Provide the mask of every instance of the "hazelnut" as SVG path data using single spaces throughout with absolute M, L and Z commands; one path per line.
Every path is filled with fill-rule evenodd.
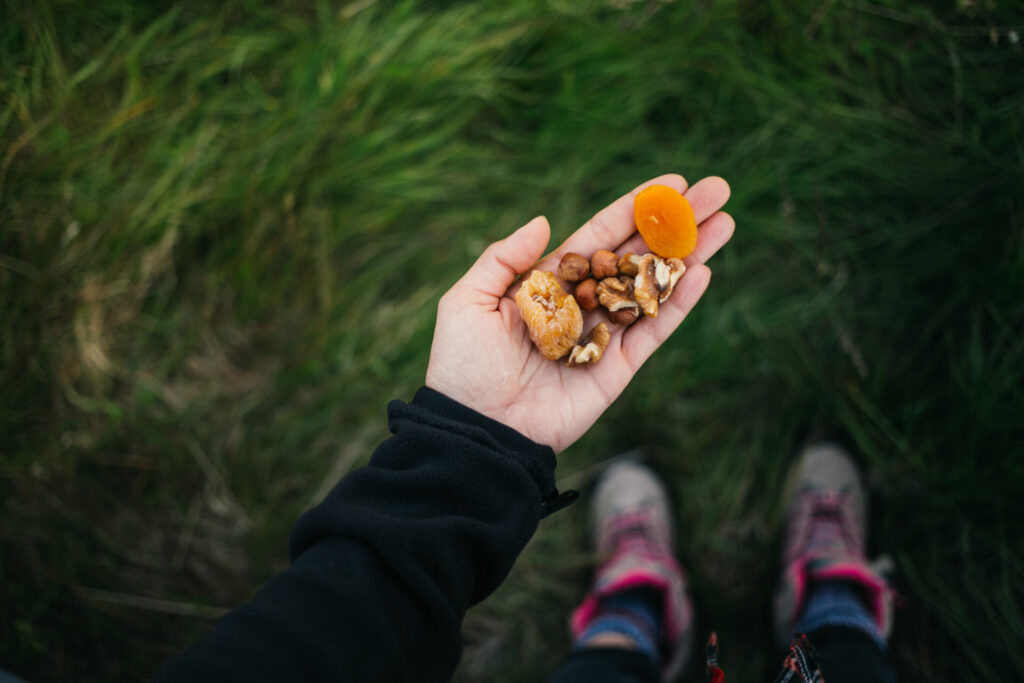
M 634 292 L 635 299 L 645 314 L 650 317 L 657 317 L 659 304 L 667 300 L 671 294 L 674 287 L 687 268 L 679 258 L 662 259 L 654 254 L 646 254 L 640 261 L 638 274 L 635 281 Z
M 625 308 L 614 311 L 608 311 L 608 319 L 614 324 L 629 326 L 639 318 L 639 312 L 638 308 Z
M 580 367 L 598 362 L 602 357 L 604 352 L 610 341 L 610 334 L 605 323 L 600 323 L 571 350 L 567 363 L 571 367 Z
M 599 305 L 598 297 L 596 293 L 596 289 L 598 284 L 596 280 L 592 278 L 587 278 L 578 284 L 575 289 L 574 295 L 580 308 L 584 310 L 595 310 Z
M 590 267 L 586 258 L 579 254 L 572 252 L 564 254 L 558 266 L 558 274 L 561 279 L 570 282 L 578 282 L 586 278 L 590 271 Z
M 618 268 L 621 275 L 636 276 L 639 270 L 639 264 L 642 257 L 630 252 L 628 252 L 618 260 Z
M 600 279 L 618 276 L 618 265 L 619 259 L 613 252 L 603 249 L 597 251 L 591 259 L 591 270 L 595 278 Z

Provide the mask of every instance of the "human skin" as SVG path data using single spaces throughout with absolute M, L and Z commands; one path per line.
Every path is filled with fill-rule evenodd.
M 652 179 L 607 206 L 550 253 L 542 257 L 550 239 L 550 228 L 544 216 L 535 218 L 506 238 L 489 246 L 465 274 L 440 299 L 425 385 L 560 452 L 582 437 L 625 388 L 641 366 L 683 321 L 709 286 L 711 271 L 704 263 L 731 239 L 736 224 L 730 215 L 720 210 L 731 195 L 728 184 L 719 177 L 707 177 L 690 186 L 681 175 L 671 174 Z M 611 325 L 611 340 L 600 363 L 582 368 L 569 368 L 562 362 L 544 359 L 534 346 L 514 300 L 518 277 L 534 269 L 556 272 L 561 258 L 567 251 L 588 255 L 602 248 L 620 253 L 649 251 L 634 226 L 633 199 L 640 190 L 652 184 L 668 185 L 682 192 L 692 205 L 699 226 L 697 247 L 685 261 L 687 269 L 667 301 L 660 305 L 658 318 L 643 318 L 628 328 Z M 585 333 L 605 318 L 599 311 L 583 312 Z

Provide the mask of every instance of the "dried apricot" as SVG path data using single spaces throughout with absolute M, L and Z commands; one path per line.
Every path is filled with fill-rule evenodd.
M 636 197 L 634 203 L 634 215 L 637 228 L 646 243 L 654 253 L 664 258 L 684 258 L 695 250 L 698 232 L 694 213 L 688 201 L 675 189 L 662 185 L 653 185 L 641 191 Z

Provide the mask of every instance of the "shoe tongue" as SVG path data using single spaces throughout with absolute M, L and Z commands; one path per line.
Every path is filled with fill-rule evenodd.
M 656 514 L 648 507 L 639 507 L 630 510 L 621 512 L 608 519 L 601 535 L 600 547 L 608 550 L 638 543 L 664 543 L 663 533 Z
M 804 552 L 815 556 L 832 553 L 830 551 L 845 550 L 846 546 L 842 528 L 837 519 L 817 519 L 813 525 Z
M 843 527 L 842 512 L 842 495 L 836 492 L 827 492 L 821 494 L 815 502 L 805 552 L 814 556 L 829 555 L 836 551 L 851 552 L 850 541 Z

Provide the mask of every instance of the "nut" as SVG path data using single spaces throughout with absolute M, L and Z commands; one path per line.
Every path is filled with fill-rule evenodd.
M 646 316 L 656 317 L 658 313 L 658 304 L 667 300 L 676 284 L 685 271 L 685 266 L 681 260 L 676 258 L 663 259 L 653 254 L 648 254 L 641 258 L 634 287 L 634 298 Z
M 586 310 L 595 310 L 599 305 L 596 289 L 598 284 L 596 280 L 592 278 L 585 279 L 576 286 L 574 294 L 576 300 L 581 309 Z
M 629 308 L 636 309 L 638 304 L 634 297 L 634 279 L 626 276 L 621 278 L 604 278 L 597 286 L 596 290 L 600 303 L 612 312 Z
M 610 341 L 610 334 L 604 322 L 600 323 L 573 348 L 566 364 L 571 367 L 579 367 L 596 363 L 602 358 L 604 352 Z
M 552 360 L 561 358 L 575 346 L 581 335 L 583 323 L 582 314 L 576 301 L 571 295 L 565 292 L 553 274 L 545 271 L 533 271 L 516 294 L 515 299 L 521 315 L 528 328 L 532 340 L 544 357 Z
M 619 273 L 623 275 L 636 276 L 639 270 L 639 264 L 642 258 L 642 257 L 631 252 L 629 252 L 619 259 L 618 265 Z
M 633 308 L 625 308 L 618 310 L 608 312 L 608 319 L 614 324 L 629 326 L 637 320 L 640 316 L 639 310 L 638 306 Z
M 561 260 L 558 267 L 558 277 L 569 282 L 578 282 L 586 278 L 590 271 L 590 265 L 586 258 L 577 253 L 569 252 L 564 255 Z
M 610 251 L 602 249 L 597 251 L 591 259 L 591 270 L 595 278 L 601 279 L 610 277 L 614 277 L 618 275 L 618 259 L 617 255 Z

